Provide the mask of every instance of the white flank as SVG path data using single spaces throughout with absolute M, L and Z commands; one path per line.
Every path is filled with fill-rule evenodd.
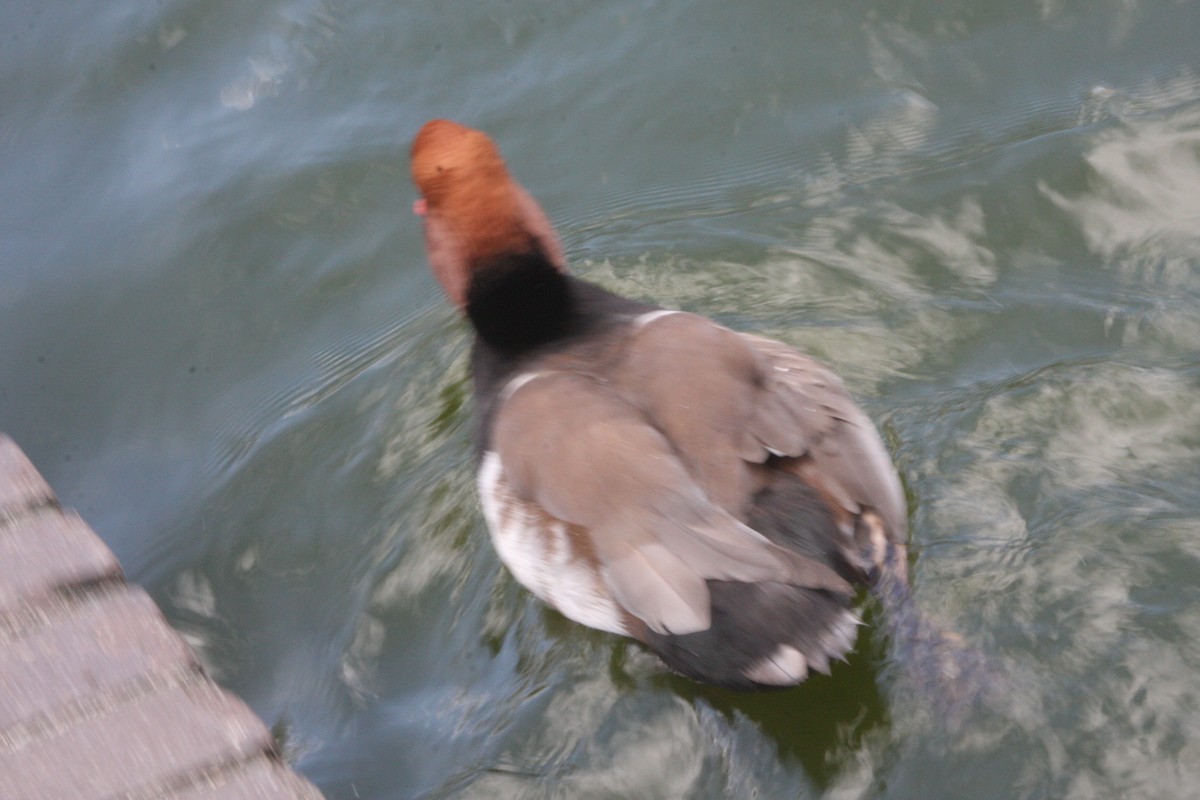
M 842 612 L 829 631 L 822 637 L 821 646 L 828 655 L 838 660 L 845 660 L 845 655 L 854 648 L 858 633 L 857 629 L 863 622 L 851 611 L 847 610 Z
M 751 668 L 745 671 L 745 675 L 751 680 L 764 685 L 786 686 L 798 683 L 806 677 L 808 672 L 807 660 L 802 652 L 790 645 L 783 644 L 773 654 L 762 659 Z
M 483 457 L 477 477 L 481 503 L 494 546 L 501 560 L 519 582 L 542 600 L 570 619 L 590 627 L 624 635 L 623 615 L 590 563 L 575 552 L 563 521 L 552 521 L 531 504 L 522 501 L 514 495 L 504 478 L 502 464 L 498 453 L 489 450 Z

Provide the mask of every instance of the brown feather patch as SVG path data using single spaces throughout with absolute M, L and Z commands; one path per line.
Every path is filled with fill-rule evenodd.
M 520 206 L 515 185 L 495 144 L 486 134 L 451 121 L 438 119 L 425 123 L 412 145 L 411 166 L 413 178 L 426 203 L 426 214 L 449 222 L 454 233 L 466 247 L 467 255 L 471 260 L 511 250 L 519 252 L 528 247 L 529 235 L 522 223 Z
M 422 196 L 414 205 L 414 211 L 424 219 L 426 247 L 437 278 L 453 302 L 462 307 L 472 273 L 505 254 L 540 252 L 557 268 L 565 271 L 565 261 L 553 229 L 539 205 L 511 176 L 496 144 L 487 134 L 446 119 L 435 119 L 424 124 L 414 139 L 410 155 L 411 176 Z

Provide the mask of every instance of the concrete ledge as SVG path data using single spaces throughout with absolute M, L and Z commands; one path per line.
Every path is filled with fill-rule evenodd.
M 114 555 L 77 514 L 61 509 L 48 485 L 12 440 L 0 433 L 0 798 L 7 800 L 67 800 L 101 798 L 225 800 L 322 797 L 318 790 L 282 763 L 268 729 L 242 701 L 217 686 L 204 673 L 193 652 L 171 628 L 145 591 L 126 583 Z

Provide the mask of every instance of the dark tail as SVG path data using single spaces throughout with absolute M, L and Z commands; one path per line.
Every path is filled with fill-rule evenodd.
M 957 724 L 998 685 L 999 675 L 988 663 L 982 652 L 972 647 L 960 635 L 941 627 L 921 613 L 913 599 L 907 578 L 907 567 L 904 548 L 889 544 L 887 556 L 871 582 L 871 592 L 880 602 L 885 616 L 885 628 L 891 640 L 894 660 L 914 689 L 918 700 L 944 723 Z

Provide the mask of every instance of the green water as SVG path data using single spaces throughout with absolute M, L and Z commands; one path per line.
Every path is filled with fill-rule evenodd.
M 280 736 L 286 757 L 333 798 L 1193 798 L 1200 783 L 1200 41 L 1200 3 L 1139 0 L 991 2 L 317 2 L 8 0 L 0 14 L 0 428 L 17 438 L 67 503 L 83 513 L 226 686 L 241 694 Z M 409 138 L 433 115 L 486 128 L 558 226 L 576 272 L 615 289 L 787 340 L 834 364 L 884 432 L 910 496 L 916 602 L 979 648 L 1007 676 L 1003 697 L 948 731 L 920 709 L 884 638 L 866 629 L 851 662 L 788 693 L 726 694 L 666 675 L 642 650 L 549 613 L 508 578 L 490 548 L 474 496 L 466 332 L 427 273 L 405 165 Z

